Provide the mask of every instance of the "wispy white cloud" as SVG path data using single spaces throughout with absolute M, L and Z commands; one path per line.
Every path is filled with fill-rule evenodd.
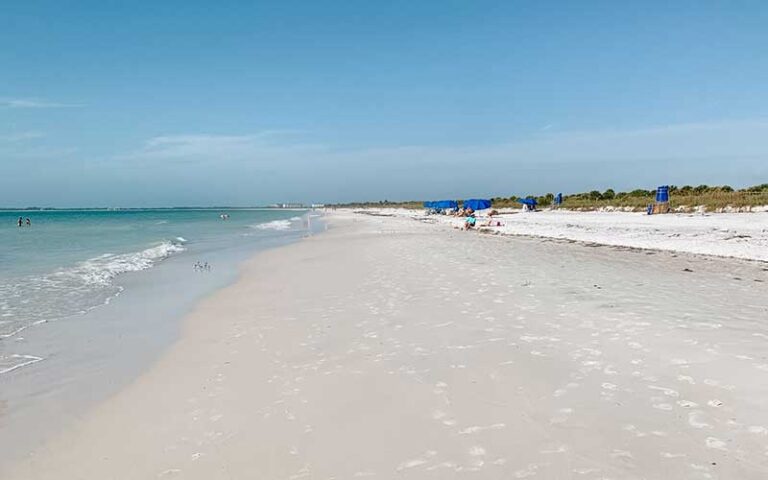
M 542 132 L 525 140 L 487 145 L 446 146 L 434 145 L 410 145 L 341 149 L 326 145 L 302 143 L 300 139 L 286 138 L 283 131 L 268 131 L 239 135 L 187 134 L 157 136 L 146 141 L 143 147 L 123 157 L 153 159 L 200 159 L 204 158 L 241 159 L 298 160 L 303 155 L 312 154 L 317 161 L 333 164 L 342 161 L 366 165 L 372 162 L 389 162 L 417 167 L 421 164 L 430 165 L 462 166 L 471 161 L 509 168 L 517 162 L 524 162 L 528 164 L 577 163 L 584 161 L 623 163 L 647 159 L 661 160 L 768 156 L 768 120 L 733 122 L 682 124 L 627 130 L 578 131 L 564 132 Z
M 24 131 L 26 132 L 8 133 L 4 134 L 0 133 L 0 143 L 12 143 L 25 142 L 41 138 L 44 136 L 42 133 L 34 131 Z
M 77 147 L 49 145 L 44 140 L 46 135 L 38 131 L 20 131 L 22 132 L 0 133 L 0 166 L 7 167 L 9 163 L 16 163 L 20 161 L 47 161 L 61 159 L 71 159 L 74 154 L 78 151 Z
M 64 103 L 48 101 L 34 98 L 12 98 L 4 97 L 0 99 L 0 108 L 19 109 L 41 109 L 64 108 L 71 108 L 82 107 L 82 104 Z
M 236 161 L 265 159 L 282 157 L 286 155 L 296 155 L 301 152 L 306 153 L 312 150 L 317 151 L 320 147 L 316 145 L 304 144 L 284 141 L 285 136 L 296 132 L 284 130 L 267 130 L 256 133 L 239 135 L 195 134 L 161 135 L 151 138 L 138 150 L 119 157 L 123 159 L 166 160 L 177 160 L 191 162 L 199 162 L 207 160 Z

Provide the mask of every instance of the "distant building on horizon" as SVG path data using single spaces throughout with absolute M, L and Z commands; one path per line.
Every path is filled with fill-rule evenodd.
M 307 208 L 305 207 L 307 206 L 302 203 L 278 203 L 280 204 L 275 204 L 271 205 L 271 207 L 276 208 Z

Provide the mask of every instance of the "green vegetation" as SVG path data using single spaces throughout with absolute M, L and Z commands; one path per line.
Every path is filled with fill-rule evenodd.
M 738 208 L 764 205 L 768 205 L 768 183 L 737 190 L 727 185 L 721 186 L 700 185 L 670 186 L 670 205 L 672 209 L 692 209 L 698 206 L 702 206 L 711 211 L 727 207 Z M 636 189 L 628 192 L 617 192 L 612 189 L 608 189 L 602 192 L 595 190 L 588 192 L 564 195 L 561 208 L 591 210 L 608 207 L 623 208 L 630 208 L 634 210 L 644 210 L 647 205 L 655 201 L 655 190 Z M 541 208 L 553 205 L 555 196 L 552 192 L 540 196 L 528 195 L 524 196 L 496 197 L 492 198 L 494 208 L 519 208 L 518 198 L 535 198 Z M 414 200 L 399 202 L 384 201 L 375 202 L 360 202 L 336 205 L 337 207 L 354 208 L 376 207 L 401 208 L 422 208 L 423 202 Z
M 419 209 L 423 208 L 423 201 L 412 200 L 391 202 L 387 200 L 375 202 L 358 202 L 339 204 L 332 205 L 328 204 L 326 205 L 341 208 L 398 208 Z
M 713 186 L 701 185 L 693 187 L 688 185 L 681 187 L 670 185 L 670 205 L 672 209 L 683 208 L 693 209 L 698 206 L 703 206 L 709 211 L 730 207 L 737 208 L 764 205 L 768 205 L 768 183 L 735 191 L 731 186 Z M 595 209 L 603 207 L 630 207 L 637 210 L 642 210 L 649 204 L 655 202 L 655 190 L 647 190 L 637 189 L 630 192 L 617 192 L 609 189 L 602 193 L 596 191 L 565 196 L 562 207 L 570 209 Z

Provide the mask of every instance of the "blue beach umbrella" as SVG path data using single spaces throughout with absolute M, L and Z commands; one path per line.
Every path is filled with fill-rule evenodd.
M 536 200 L 532 198 L 521 198 L 516 200 L 518 201 L 516 202 L 535 208 L 537 204 Z
M 464 200 L 463 205 L 465 209 L 470 208 L 475 211 L 482 210 L 490 208 L 492 204 L 491 200 L 483 199 L 470 199 L 468 200 Z

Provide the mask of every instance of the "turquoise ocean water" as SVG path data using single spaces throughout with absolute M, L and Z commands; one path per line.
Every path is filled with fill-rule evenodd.
M 323 228 L 318 213 L 297 210 L 245 209 L 218 210 L 150 209 L 113 211 L 0 211 L 0 446 L 0 479 L 5 468 L 33 451 L 59 431 L 78 422 L 81 415 L 141 374 L 181 335 L 182 318 L 199 300 L 236 280 L 241 263 L 259 251 L 296 241 Z M 31 226 L 17 227 L 18 216 L 31 219 Z M 195 268 L 197 263 L 208 264 L 209 268 Z M 230 214 L 225 221 L 219 215 Z
M 135 274 L 134 283 L 141 281 L 141 274 L 172 258 L 180 264 L 179 275 L 188 275 L 194 263 L 216 258 L 215 268 L 222 266 L 221 251 L 241 251 L 257 247 L 267 241 L 298 234 L 304 228 L 305 212 L 297 211 L 261 209 L 228 211 L 229 218 L 223 221 L 218 210 L 157 209 L 153 210 L 92 211 L 81 210 L 0 212 L 0 377 L 45 359 L 44 354 L 23 348 L 24 337 L 33 329 L 44 329 L 52 322 L 64 322 L 109 304 L 127 288 L 119 281 L 122 275 Z M 18 216 L 31 219 L 31 226 L 17 227 Z

